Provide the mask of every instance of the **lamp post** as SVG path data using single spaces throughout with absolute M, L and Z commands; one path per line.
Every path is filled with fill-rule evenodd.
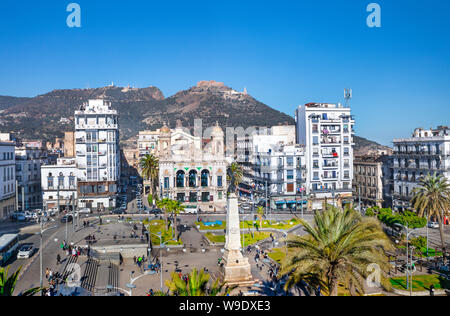
M 406 276 L 407 290 L 410 290 L 410 294 L 412 297 L 412 281 L 413 283 L 412 276 L 413 271 L 410 271 L 409 260 L 409 235 L 413 233 L 415 229 L 409 229 L 408 224 L 407 222 L 406 225 L 398 224 L 406 230 L 406 236 L 407 240 L 406 249 Z M 412 249 L 411 251 L 411 267 L 412 265 Z
M 160 231 L 158 234 L 152 233 L 149 231 L 150 234 L 157 236 L 160 240 L 160 249 L 159 247 L 160 253 L 160 288 L 162 293 L 163 291 L 163 278 L 162 253 L 162 247 L 168 243 L 169 241 L 173 241 L 172 240 L 168 240 L 163 243 L 162 240 L 162 234 Z
M 55 228 L 57 228 L 57 226 L 50 227 L 45 229 L 43 229 L 43 221 L 41 218 L 40 223 L 40 232 L 38 233 L 40 236 L 40 287 L 42 292 L 43 286 L 43 256 L 42 258 L 43 250 L 43 233 L 48 230 Z

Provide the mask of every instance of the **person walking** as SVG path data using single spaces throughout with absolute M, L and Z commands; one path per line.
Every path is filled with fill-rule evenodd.
M 57 254 L 57 258 L 56 256 L 57 261 L 57 265 L 59 265 L 61 263 L 61 259 L 60 254 Z

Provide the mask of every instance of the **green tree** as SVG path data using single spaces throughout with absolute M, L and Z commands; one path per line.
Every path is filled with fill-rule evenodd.
M 256 210 L 256 212 L 260 220 L 260 228 L 262 228 L 262 221 L 263 217 L 265 214 L 265 208 L 262 206 L 258 206 Z
M 168 214 L 170 214 L 171 210 L 171 199 L 167 198 L 163 198 L 165 199 L 157 200 L 156 203 L 157 207 L 163 210 L 165 218 L 165 225 L 167 228 L 168 230 Z
M 159 175 L 159 162 L 158 158 L 151 154 L 149 154 L 140 159 L 141 176 L 150 182 L 150 193 L 153 197 L 155 194 L 155 190 Z
M 210 287 L 209 285 L 210 275 L 206 273 L 202 270 L 199 273 L 195 267 L 188 276 L 188 282 L 184 281 L 179 275 L 178 273 L 173 272 L 171 276 L 171 280 L 166 280 L 166 285 L 169 289 L 170 293 L 177 296 L 219 296 L 228 294 L 229 290 L 224 290 L 224 284 L 219 283 L 218 278 Z
M 450 185 L 447 179 L 441 175 L 433 174 L 434 175 L 429 174 L 420 180 L 419 186 L 413 190 L 413 195 L 412 203 L 417 212 L 420 217 L 426 217 L 427 221 L 432 217 L 438 220 L 439 226 L 442 249 L 445 249 L 445 241 L 443 225 L 444 215 L 450 208 Z
M 243 170 L 241 166 L 236 162 L 233 162 L 228 168 L 233 176 L 234 180 L 234 181 L 233 185 L 236 187 L 236 191 L 239 185 L 242 181 L 243 174 Z M 232 179 L 227 173 L 227 181 L 230 185 L 232 180 Z
M 367 268 L 369 264 L 378 264 L 382 271 L 388 271 L 389 267 L 385 251 L 394 247 L 382 229 L 379 221 L 375 218 L 363 217 L 356 211 L 352 209 L 343 210 L 329 205 L 325 211 L 315 213 L 313 226 L 302 220 L 300 221 L 306 232 L 307 236 L 291 236 L 287 238 L 288 255 L 282 263 L 282 274 L 288 275 L 287 289 L 303 280 L 313 285 L 321 285 L 328 289 L 328 294 L 335 297 L 338 293 L 338 283 L 348 284 L 352 292 L 364 293 L 363 280 L 368 275 Z
M 0 296 L 13 296 L 13 295 L 18 277 L 20 273 L 22 267 L 18 267 L 20 268 L 15 272 L 12 275 L 8 276 L 9 269 L 9 265 L 6 270 L 4 268 L 0 268 Z M 32 296 L 39 292 L 42 289 L 38 288 L 33 288 L 28 290 L 18 295 L 21 296 Z

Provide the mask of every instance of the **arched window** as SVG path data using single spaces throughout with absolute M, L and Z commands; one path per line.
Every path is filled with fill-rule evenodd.
M 209 184 L 209 171 L 205 169 L 201 172 L 201 186 L 203 187 L 207 187 Z
M 192 169 L 189 173 L 189 187 L 196 187 L 197 185 L 197 171 L 193 170 Z
M 176 177 L 176 187 L 181 188 L 183 188 L 185 185 L 185 172 L 180 170 L 180 171 L 177 172 Z

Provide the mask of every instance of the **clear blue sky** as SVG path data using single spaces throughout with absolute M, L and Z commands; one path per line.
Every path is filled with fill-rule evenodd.
M 138 87 L 157 86 L 168 96 L 194 85 L 199 80 L 220 80 L 237 90 L 247 87 L 249 93 L 259 100 L 292 116 L 296 106 L 309 102 L 343 102 L 343 88 L 353 87 L 352 108 L 357 120 L 357 134 L 389 145 L 394 137 L 409 136 L 414 128 L 450 124 L 450 0 L 400 0 L 378 1 L 382 8 L 382 28 L 372 30 L 366 26 L 366 7 L 371 1 L 352 0 L 284 1 L 210 1 L 164 1 L 60 0 L 32 1 L 0 0 L 0 95 L 33 96 L 55 89 L 96 87 L 108 85 L 113 81 L 117 85 L 132 85 Z M 66 26 L 66 6 L 71 2 L 79 3 L 82 10 L 82 28 L 72 30 Z

